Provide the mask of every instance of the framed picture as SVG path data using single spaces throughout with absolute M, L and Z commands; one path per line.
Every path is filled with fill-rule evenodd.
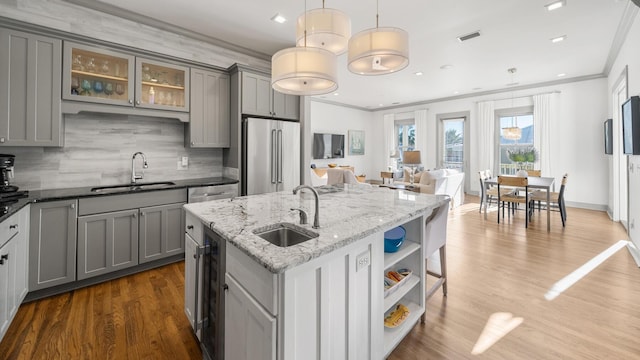
M 349 140 L 349 155 L 364 155 L 365 143 L 365 135 L 364 131 L 356 130 L 348 130 Z

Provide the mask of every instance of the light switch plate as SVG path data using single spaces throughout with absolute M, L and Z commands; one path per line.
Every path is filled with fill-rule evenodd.
M 356 272 L 370 265 L 370 252 L 368 249 L 366 252 L 359 254 L 356 258 Z

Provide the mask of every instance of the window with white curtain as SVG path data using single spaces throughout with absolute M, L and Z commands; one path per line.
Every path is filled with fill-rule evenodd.
M 416 136 L 415 119 L 409 119 L 407 120 L 395 120 L 395 133 L 397 141 L 397 148 L 399 157 L 397 165 L 397 169 L 401 169 L 402 167 L 403 152 L 407 150 L 415 150 L 415 140 Z
M 534 146 L 534 134 L 533 109 L 528 108 L 526 109 L 508 109 L 496 113 L 496 122 L 498 125 L 499 148 L 498 155 L 499 173 L 503 175 L 513 175 L 521 168 L 528 170 L 533 170 L 534 163 L 527 163 L 515 162 L 510 159 L 508 153 L 514 150 L 524 150 Z M 520 128 L 521 137 L 518 139 L 510 139 L 506 137 L 506 128 Z

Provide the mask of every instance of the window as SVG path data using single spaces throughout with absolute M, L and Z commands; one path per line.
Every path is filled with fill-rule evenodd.
M 498 115 L 499 122 L 499 173 L 503 175 L 514 175 L 518 170 L 522 169 L 529 170 L 534 169 L 534 163 L 526 162 L 515 162 L 509 159 L 508 151 L 531 149 L 534 145 L 534 136 L 533 113 L 529 112 L 505 115 Z M 521 135 L 519 139 L 510 139 L 504 136 L 506 132 L 505 128 L 520 128 Z
M 414 150 L 415 146 L 415 124 L 413 119 L 409 120 L 397 121 L 395 123 L 395 131 L 397 142 L 397 147 L 399 156 L 400 156 L 398 160 L 397 169 L 402 169 L 402 164 L 403 152 L 406 150 Z
M 463 164 L 464 166 L 464 132 L 465 118 L 456 118 L 452 119 L 442 119 L 442 134 L 443 138 L 441 143 L 443 147 L 441 152 L 442 156 L 441 162 L 443 167 L 448 168 L 457 169 L 464 173 Z

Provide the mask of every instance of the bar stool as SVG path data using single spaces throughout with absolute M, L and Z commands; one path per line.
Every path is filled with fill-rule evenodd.
M 425 258 L 425 264 L 426 274 L 438 278 L 435 284 L 426 289 L 425 302 L 426 307 L 426 301 L 442 286 L 444 296 L 447 296 L 447 282 L 446 259 L 446 244 L 447 222 L 449 204 L 445 203 L 434 210 L 425 223 L 425 229 L 423 237 L 423 242 Z M 440 273 L 433 272 L 428 269 L 429 258 L 437 251 L 439 252 L 440 264 Z M 424 323 L 426 318 L 426 308 L 424 312 L 421 317 L 421 322 Z

